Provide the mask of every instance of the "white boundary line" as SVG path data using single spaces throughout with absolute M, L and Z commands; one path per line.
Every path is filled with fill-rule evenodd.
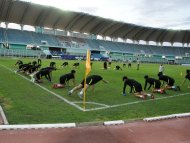
M 105 109 L 119 107 L 123 106 L 136 104 L 141 103 L 152 101 L 165 99 L 172 98 L 180 96 L 190 95 L 190 93 L 186 93 L 175 95 L 163 97 L 157 98 L 153 100 L 152 99 L 148 100 L 144 100 L 131 102 L 127 103 L 112 105 L 109 106 L 109 105 L 93 102 L 86 102 L 86 103 L 99 105 L 101 106 L 105 106 L 103 107 L 94 108 L 88 109 L 84 109 L 74 103 L 83 103 L 81 102 L 70 102 L 70 101 L 55 93 L 42 86 L 38 84 L 34 83 L 34 84 L 38 86 L 44 90 L 54 95 L 67 103 L 73 106 L 82 111 L 92 111 Z M 11 69 L 1 64 L 0 65 L 3 67 L 12 72 L 14 72 Z M 22 75 L 18 74 L 16 74 L 29 81 L 30 81 L 30 80 Z
M 4 112 L 2 107 L 0 105 L 0 111 L 1 117 L 3 118 L 3 122 L 6 126 L 7 125 L 9 124 Z
M 87 104 L 92 104 L 106 107 L 110 107 L 110 106 L 105 104 L 93 102 L 84 102 Z M 83 104 L 83 102 L 79 101 L 75 101 L 77 102 L 72 102 L 78 104 Z
M 144 100 L 132 102 L 120 104 L 108 106 L 109 107 L 101 107 L 97 108 L 87 109 L 84 111 L 91 111 L 104 109 L 111 108 L 119 107 L 123 106 L 136 104 L 141 103 L 152 101 L 165 99 L 172 98 L 180 96 L 190 95 L 190 93 L 184 93 L 182 94 L 174 95 L 165 97 L 155 98 L 157 99 Z
M 65 102 L 73 106 L 82 111 L 84 111 L 84 109 L 77 105 L 72 102 L 71 102 L 63 97 L 55 93 L 40 85 L 36 83 L 33 83 L 42 89 L 52 94 Z M 31 82 L 29 79 L 24 76 L 20 74 L 16 74 L 23 78 Z M 14 72 L 9 68 L 8 68 L 5 66 L 1 64 L 0 63 L 1 66 L 12 72 Z

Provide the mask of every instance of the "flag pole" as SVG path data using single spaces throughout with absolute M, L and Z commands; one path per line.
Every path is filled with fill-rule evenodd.
M 91 69 L 90 60 L 90 50 L 87 50 L 86 61 L 85 73 L 84 82 L 84 86 L 83 99 L 83 108 L 85 112 L 86 106 L 86 78 L 89 73 Z
M 85 112 L 86 106 L 86 71 L 85 73 L 84 86 L 83 99 L 83 108 Z

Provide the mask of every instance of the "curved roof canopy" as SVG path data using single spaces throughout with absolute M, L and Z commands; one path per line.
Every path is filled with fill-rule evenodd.
M 108 36 L 112 38 L 118 38 L 135 40 L 140 41 L 138 40 L 161 42 L 169 42 L 173 43 L 175 42 L 186 43 L 190 43 L 190 30 L 173 30 L 154 28 L 140 26 L 132 24 L 125 23 L 90 15 L 88 14 L 75 12 L 65 11 L 52 7 L 44 6 L 32 3 L 15 0 L 0 0 L 0 22 L 14 23 L 26 25 L 45 27 L 56 29 L 60 29 L 70 31 L 74 31 L 83 33 L 87 33 L 97 35 Z

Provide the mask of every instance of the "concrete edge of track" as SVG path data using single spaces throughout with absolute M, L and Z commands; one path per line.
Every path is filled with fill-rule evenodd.
M 103 126 L 120 125 L 125 124 L 133 122 L 148 122 L 164 120 L 178 118 L 185 118 L 190 117 L 190 113 L 182 113 L 178 114 L 174 114 L 163 116 L 153 117 L 141 119 L 131 120 L 117 120 L 113 121 L 97 122 L 93 122 L 73 123 L 69 123 L 47 124 L 36 124 L 12 125 L 0 125 L 0 130 L 15 130 L 32 129 L 44 129 L 61 128 L 71 128 L 80 127 L 97 126 Z

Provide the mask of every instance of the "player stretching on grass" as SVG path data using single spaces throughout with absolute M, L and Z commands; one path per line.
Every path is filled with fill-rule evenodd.
M 54 62 L 50 62 L 50 67 L 56 68 L 56 63 Z
M 184 80 L 183 81 L 180 86 L 181 86 L 185 83 L 187 79 L 190 81 L 190 70 L 186 70 L 186 75 Z M 190 85 L 187 87 L 190 88 Z
M 122 70 L 122 68 L 120 66 L 116 65 L 117 66 L 113 69 L 116 70 Z
M 31 80 L 32 82 L 36 81 L 34 82 L 40 82 L 38 83 L 43 82 L 41 80 L 44 75 L 45 77 L 45 78 L 51 82 L 52 75 L 52 71 L 57 69 L 54 68 L 52 67 L 48 67 L 44 68 L 40 69 L 41 70 L 36 73 L 32 75 L 31 76 Z
M 104 62 L 103 65 L 103 69 L 106 70 L 107 70 L 107 62 Z
M 180 91 L 180 87 L 178 86 L 174 86 L 175 80 L 172 78 L 166 75 L 164 75 L 160 72 L 161 73 L 158 73 L 159 80 L 162 80 L 163 82 L 162 86 L 163 85 L 165 81 L 166 83 L 165 88 L 167 89 L 171 89 L 176 91 Z
M 68 68 L 68 62 L 65 62 L 60 66 L 65 67 L 67 66 Z
M 15 63 L 15 67 L 17 65 L 22 65 L 24 63 L 20 60 L 19 60 Z
M 165 68 L 162 63 L 159 67 L 159 73 L 162 73 L 162 75 L 165 69 Z
M 20 64 L 18 68 L 19 69 L 15 71 L 15 73 L 18 72 L 24 71 L 25 69 L 31 66 L 31 65 L 30 61 L 28 64 Z
M 92 90 L 94 93 L 94 85 L 100 81 L 102 80 L 104 83 L 108 83 L 108 81 L 104 80 L 101 76 L 97 75 L 90 75 L 92 76 L 88 76 L 86 79 L 86 91 L 92 84 Z M 74 92 L 80 89 L 82 89 L 78 94 L 79 97 L 82 98 L 83 98 L 84 86 L 84 79 L 79 85 L 75 87 L 67 93 L 70 95 Z
M 140 65 L 140 61 L 137 57 L 137 70 L 139 70 Z
M 132 63 L 131 58 L 128 60 L 128 68 L 131 68 L 132 64 L 130 63 Z
M 165 92 L 165 90 L 163 89 L 161 89 L 161 82 L 158 80 L 153 78 L 149 78 L 149 76 L 147 75 L 144 76 L 145 82 L 144 90 L 146 90 L 147 84 L 150 84 L 148 88 L 148 91 L 151 87 L 152 85 L 153 87 L 153 88 L 152 92 L 164 94 Z
M 132 79 L 130 79 L 126 76 L 124 76 L 123 79 L 124 84 L 123 89 L 123 95 L 126 96 L 126 91 L 125 93 L 126 89 L 126 86 L 129 85 L 131 89 L 130 92 L 131 94 L 134 89 L 134 92 L 135 96 L 142 99 L 146 99 L 148 95 L 151 99 L 154 99 L 155 98 L 153 94 L 148 94 L 144 92 L 142 92 L 142 85 L 138 82 Z
M 71 72 L 67 74 L 61 76 L 60 79 L 60 83 L 58 84 L 53 84 L 53 88 L 63 88 L 67 85 L 69 85 L 69 80 L 73 79 L 73 83 L 75 86 L 75 75 L 76 71 L 75 70 L 71 70 Z

